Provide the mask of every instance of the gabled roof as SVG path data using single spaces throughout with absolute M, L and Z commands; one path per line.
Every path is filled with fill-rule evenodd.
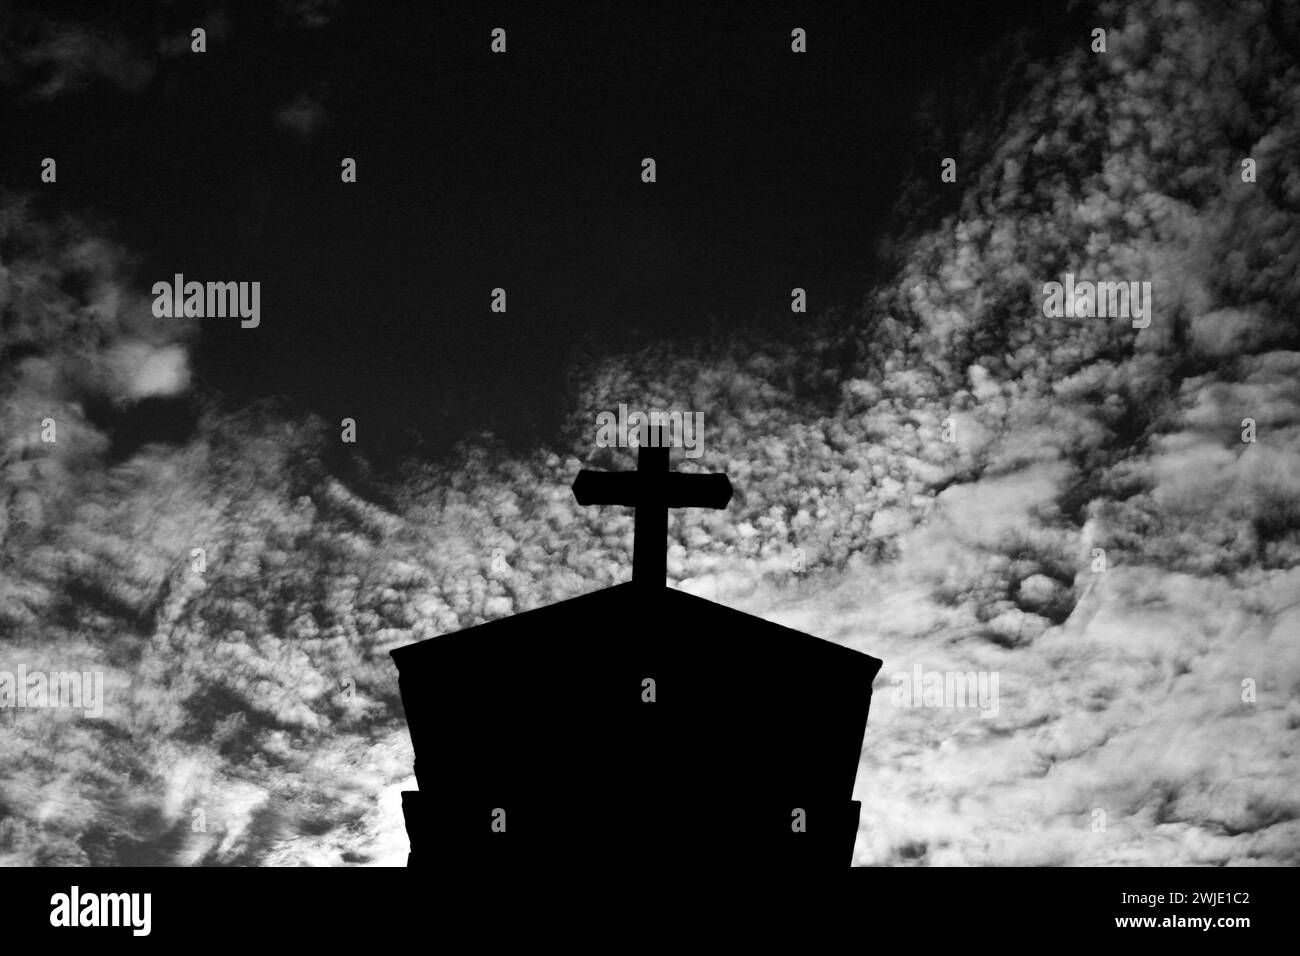
M 574 785 L 589 793 L 593 776 L 609 788 L 654 786 L 657 780 L 689 781 L 694 789 L 735 788 L 741 780 L 762 780 L 769 793 L 793 788 L 809 793 L 851 794 L 867 718 L 871 684 L 882 663 L 876 658 L 674 589 L 629 583 L 394 650 L 423 792 L 441 775 L 456 778 L 456 786 L 517 786 L 527 778 L 542 786 Z M 647 678 L 654 681 L 654 702 L 647 701 Z

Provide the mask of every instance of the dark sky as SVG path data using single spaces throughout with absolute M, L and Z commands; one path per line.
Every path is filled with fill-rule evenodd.
M 450 439 L 457 428 L 489 424 L 510 437 L 532 437 L 563 411 L 564 368 L 578 349 L 621 349 L 650 338 L 690 336 L 710 312 L 741 330 L 763 310 L 787 310 L 791 286 L 808 288 L 811 308 L 859 300 L 870 282 L 873 242 L 885 228 L 900 176 L 916 157 L 911 122 L 918 94 L 937 79 L 956 84 L 1004 25 L 1042 18 L 1042 4 L 954 5 L 849 3 L 787 4 L 581 2 L 562 4 L 369 3 L 346 7 L 328 27 L 304 31 L 267 3 L 227 5 L 228 34 L 209 38 L 209 53 L 162 59 L 151 85 L 137 94 L 101 87 L 16 109 L 17 126 L 32 131 L 19 149 L 7 151 L 6 181 L 20 181 L 48 154 L 59 158 L 58 190 L 41 194 L 51 203 L 109 213 L 127 244 L 145 255 L 140 288 L 180 272 L 193 279 L 262 281 L 262 326 L 255 331 L 207 318 L 196 364 L 202 380 L 237 403 L 262 394 L 287 394 L 335 421 L 347 414 L 387 433 L 412 428 Z M 88 13 L 113 22 L 152 56 L 160 37 L 181 35 L 215 8 L 106 2 Z M 274 114 L 302 95 L 321 103 L 327 118 L 310 137 L 276 126 Z M 798 57 L 788 50 L 792 26 L 808 29 L 810 53 Z M 489 31 L 498 24 L 508 30 L 508 55 L 489 54 Z M 358 159 L 358 184 L 341 184 L 338 164 L 345 155 Z M 659 163 L 657 184 L 640 182 L 640 160 L 649 155 Z M 509 313 L 489 312 L 489 291 L 507 288 Z M 86 18 L 87 6 L 40 8 Z

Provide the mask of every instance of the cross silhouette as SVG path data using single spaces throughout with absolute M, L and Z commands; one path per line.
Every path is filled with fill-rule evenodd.
M 636 472 L 599 472 L 582 469 L 571 487 L 579 505 L 620 505 L 635 507 L 633 570 L 633 582 L 650 587 L 659 587 L 665 584 L 668 519 L 668 509 L 679 507 L 725 508 L 734 492 L 726 474 L 687 474 L 671 472 L 669 468 L 669 451 L 661 431 L 657 438 L 660 447 L 640 446 L 638 453 L 638 464 Z

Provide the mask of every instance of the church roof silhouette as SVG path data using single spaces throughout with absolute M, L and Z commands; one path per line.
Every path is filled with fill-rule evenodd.
M 524 866 L 556 858 L 605 866 L 679 866 L 690 861 L 777 866 L 825 866 L 850 864 L 861 809 L 852 794 L 879 659 L 665 586 L 667 506 L 725 506 L 732 489 L 724 476 L 668 473 L 666 448 L 641 447 L 637 473 L 581 473 L 573 488 L 580 502 L 634 504 L 637 509 L 633 581 L 393 650 L 416 759 L 417 791 L 402 794 L 413 864 L 459 869 L 486 866 Z

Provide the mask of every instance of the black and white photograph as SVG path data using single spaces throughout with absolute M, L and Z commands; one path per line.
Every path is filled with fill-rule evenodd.
M 55 940 L 67 929 L 171 939 L 167 888 L 200 878 L 253 906 L 292 869 L 369 870 L 346 878 L 363 887 L 534 870 L 611 882 L 712 871 L 877 886 L 881 868 L 934 871 L 947 889 L 897 905 L 942 912 L 942 893 L 993 894 L 1071 873 L 1105 888 L 1059 901 L 1073 923 L 1112 939 L 1249 941 L 1271 911 L 1230 874 L 1300 865 L 1300 1 L 1080 0 L 971 3 L 327 0 L 0 0 L 0 864 L 7 887 L 41 885 L 18 921 Z

